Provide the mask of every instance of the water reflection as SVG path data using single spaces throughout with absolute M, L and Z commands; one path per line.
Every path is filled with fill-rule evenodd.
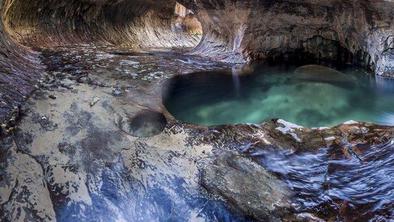
M 382 92 L 390 93 L 394 93 L 394 86 L 393 88 L 394 82 L 394 78 L 387 78 L 379 76 L 377 76 L 373 79 L 376 80 L 372 82 L 374 82 L 377 89 Z
M 236 93 L 237 96 L 239 96 L 240 90 L 240 77 L 237 69 L 235 68 L 233 68 L 232 71 L 232 75 L 233 83 Z

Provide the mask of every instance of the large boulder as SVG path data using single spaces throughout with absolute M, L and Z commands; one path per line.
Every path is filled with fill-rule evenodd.
M 268 172 L 261 166 L 247 158 L 239 155 L 226 153 L 217 158 L 212 165 L 208 165 L 202 172 L 201 182 L 202 186 L 206 188 L 208 192 L 221 196 L 225 200 L 234 208 L 249 216 L 262 221 L 272 221 L 284 216 L 287 210 L 290 206 L 289 200 L 290 194 L 284 183 L 276 178 Z

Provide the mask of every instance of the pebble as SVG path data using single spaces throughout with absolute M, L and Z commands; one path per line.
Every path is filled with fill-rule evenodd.
M 122 92 L 120 88 L 114 88 L 112 91 L 112 95 L 115 96 L 121 96 L 122 94 Z
M 97 104 L 98 101 L 99 103 L 100 99 L 100 98 L 95 96 L 95 98 L 94 96 L 91 102 L 90 103 L 91 108 L 92 107 Z

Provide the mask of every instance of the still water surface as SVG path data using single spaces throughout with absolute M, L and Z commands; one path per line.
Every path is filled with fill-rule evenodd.
M 241 76 L 234 75 L 230 72 L 222 71 L 189 74 L 175 77 L 170 81 L 168 91 L 164 99 L 166 107 L 177 119 L 185 122 L 206 125 L 230 124 L 239 123 L 260 123 L 269 119 L 280 118 L 290 122 L 309 127 L 332 126 L 350 120 L 371 122 L 389 125 L 394 125 L 394 81 L 372 76 L 357 68 L 348 68 L 340 72 L 326 67 L 310 65 L 302 67 L 275 67 L 259 66 L 252 74 Z

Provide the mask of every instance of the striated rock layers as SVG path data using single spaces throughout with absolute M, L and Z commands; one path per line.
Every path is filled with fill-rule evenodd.
M 14 125 L 19 115 L 19 111 L 21 104 L 25 101 L 25 97 L 29 95 L 34 90 L 34 86 L 43 67 L 39 63 L 36 53 L 29 49 L 20 45 L 8 35 L 9 31 L 3 24 L 3 22 L 0 22 L 0 135 L 5 132 L 7 132 L 9 127 Z M 7 10 L 4 6 L 9 5 L 9 1 L 4 1 L 0 1 L 1 12 L 3 13 Z M 5 20 L 4 14 L 1 15 L 2 21 Z
M 13 31 L 13 36 L 26 44 L 40 47 L 63 44 L 78 43 L 89 43 L 93 42 L 107 44 L 121 45 L 133 48 L 174 47 L 192 47 L 196 45 L 200 39 L 199 35 L 194 35 L 196 30 L 189 30 L 189 32 L 181 33 L 177 30 L 177 16 L 175 9 L 176 3 L 174 0 L 162 1 L 154 1 L 134 0 L 130 1 L 120 0 L 93 0 L 77 1 L 56 0 L 46 1 L 40 0 L 28 2 L 21 0 L 14 0 L 6 14 L 7 20 L 7 24 Z

